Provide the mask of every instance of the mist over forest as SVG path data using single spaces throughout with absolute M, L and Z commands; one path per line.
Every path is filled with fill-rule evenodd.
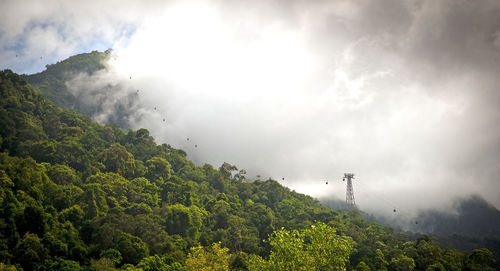
M 79 53 L 112 48 L 117 58 L 109 59 L 107 72 L 72 78 L 68 89 L 85 104 L 103 103 L 105 110 L 91 116 L 100 122 L 115 121 L 135 129 L 148 128 L 157 140 L 187 150 L 190 159 L 200 164 L 229 162 L 247 170 L 250 176 L 285 177 L 284 185 L 316 197 L 344 198 L 344 189 L 341 178 L 345 172 L 356 172 L 359 182 L 355 186 L 358 203 L 373 211 L 392 209 L 380 205 L 376 197 L 387 199 L 400 208 L 415 213 L 420 209 L 450 206 L 453 199 L 479 194 L 499 209 L 498 148 L 500 135 L 496 125 L 498 117 L 499 27 L 497 17 L 500 7 L 496 0 L 474 3 L 463 1 L 281 1 L 237 3 L 230 1 L 152 1 L 145 5 L 125 1 L 119 5 L 112 2 L 61 3 L 49 0 L 42 9 L 26 2 L 7 1 L 0 17 L 2 67 L 28 74 L 42 71 L 43 67 Z M 137 90 L 142 91 L 139 100 L 129 98 Z M 197 141 L 198 148 L 186 141 L 187 136 Z M 24 16 L 16 16 L 16 10 L 23 10 Z M 325 178 L 331 182 L 328 187 L 323 186 Z
M 282 262 L 272 262 L 281 242 L 300 239 L 312 247 L 303 248 L 313 260 L 326 258 L 314 254 L 318 247 L 339 251 L 339 257 L 315 269 L 333 265 L 352 270 L 379 269 L 402 270 L 495 268 L 491 259 L 500 258 L 500 153 L 499 106 L 500 64 L 500 3 L 496 1 L 413 0 L 255 1 L 242 3 L 227 0 L 122 2 L 92 0 L 83 2 L 5 0 L 0 6 L 1 125 L 0 130 L 0 265 L 25 270 L 58 270 L 64 265 L 95 270 L 106 267 L 145 271 L 154 261 L 173 270 L 193 269 L 195 262 L 213 252 L 219 255 L 208 261 L 235 270 L 271 270 L 273 265 L 309 266 L 307 262 L 295 263 L 292 256 Z M 346 205 L 346 184 L 341 177 L 350 171 L 356 175 L 353 183 L 355 207 Z M 308 244 L 307 239 L 326 234 L 337 236 L 331 243 Z M 152 225 L 146 232 L 140 232 L 141 223 Z M 426 249 L 435 256 L 425 260 Z

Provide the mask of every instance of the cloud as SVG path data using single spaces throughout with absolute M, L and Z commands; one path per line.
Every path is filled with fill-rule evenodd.
M 97 0 L 72 2 L 57 0 L 40 1 L 36 0 L 19 1 L 13 0 L 4 0 L 0 12 L 0 55 L 3 59 L 0 63 L 0 68 L 9 68 L 21 73 L 31 73 L 39 71 L 48 63 L 52 63 L 68 57 L 74 54 L 85 52 L 91 49 L 97 49 L 104 50 L 108 48 L 118 39 L 125 39 L 134 31 L 134 27 L 138 25 L 148 16 L 152 16 L 165 5 L 166 1 L 149 1 L 145 4 L 134 1 L 95 1 Z
M 141 118 L 141 107 L 139 107 L 137 98 L 139 94 L 137 90 L 133 89 L 113 73 L 113 69 L 109 69 L 97 71 L 91 75 L 84 73 L 74 74 L 71 80 L 66 82 L 67 90 L 76 97 L 77 102 L 74 109 L 78 111 L 92 116 L 94 120 L 102 124 L 111 123 L 117 124 L 124 128 L 129 127 L 129 123 Z
M 94 44 L 111 44 L 119 58 L 110 63 L 110 72 L 91 79 L 78 77 L 69 83 L 76 94 L 85 87 L 94 90 L 86 93 L 88 100 L 94 92 L 110 111 L 103 111 L 95 118 L 104 122 L 117 112 L 113 104 L 132 104 L 126 120 L 133 128 L 146 127 L 160 141 L 188 150 L 189 157 L 200 164 L 207 162 L 217 165 L 228 162 L 248 170 L 250 178 L 257 175 L 279 179 L 286 185 L 314 196 L 344 197 L 345 186 L 340 180 L 344 172 L 353 171 L 360 179 L 353 184 L 357 203 L 367 210 L 391 212 L 394 207 L 411 212 L 418 208 L 445 205 L 453 197 L 476 193 L 481 194 L 498 208 L 500 204 L 499 160 L 500 132 L 498 128 L 499 110 L 500 34 L 500 4 L 496 1 L 403 1 L 361 0 L 327 1 L 262 1 L 240 2 L 222 1 L 195 1 L 149 2 L 145 8 L 128 1 L 68 4 L 55 1 L 43 8 L 6 2 L 10 10 L 0 17 L 0 39 L 4 56 L 19 47 L 33 55 L 45 52 L 54 57 L 71 54 Z M 26 16 L 17 24 L 12 24 L 13 14 L 27 8 Z M 109 85 L 113 87 L 104 94 L 99 91 Z M 40 63 L 36 59 L 20 63 Z M 131 96 L 139 88 L 139 97 Z

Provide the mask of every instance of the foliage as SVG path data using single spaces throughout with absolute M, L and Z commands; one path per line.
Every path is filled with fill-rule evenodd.
M 200 246 L 192 247 L 190 252 L 186 260 L 186 265 L 188 270 L 193 271 L 229 271 L 229 258 L 230 256 L 228 252 L 230 250 L 227 248 L 221 248 L 220 243 L 214 243 L 210 249 L 206 249 Z
M 124 131 L 116 126 L 102 126 L 71 110 L 61 109 L 45 99 L 22 78 L 9 70 L 0 71 L 0 270 L 187 270 L 384 270 L 407 270 L 448 269 L 491 270 L 497 268 L 494 257 L 488 249 L 481 249 L 466 253 L 450 249 L 442 250 L 431 237 L 423 236 L 411 242 L 405 234 L 397 234 L 390 228 L 364 220 L 358 212 L 338 212 L 322 205 L 311 197 L 291 191 L 273 179 L 250 181 L 245 176 L 245 171 L 225 162 L 219 169 L 207 164 L 200 166 L 187 159 L 185 152 L 166 144 L 157 145 L 146 129 Z M 56 75 L 65 71 L 56 65 L 47 69 Z
M 103 62 L 109 58 L 109 54 L 94 51 L 92 52 L 73 56 L 65 60 L 52 65 L 47 65 L 45 71 L 31 75 L 23 75 L 23 78 L 43 93 L 43 95 L 52 101 L 58 106 L 65 108 L 73 108 L 78 102 L 75 96 L 69 92 L 66 85 L 66 81 L 70 80 L 74 75 L 80 73 L 91 74 L 106 67 Z
M 349 256 L 353 250 L 353 241 L 349 238 L 336 235 L 335 229 L 321 222 L 317 222 L 310 227 L 300 232 L 296 230 L 288 230 L 282 229 L 273 233 L 269 239 L 269 242 L 272 248 L 269 260 L 265 261 L 254 257 L 250 265 L 250 270 L 346 270 L 348 262 Z

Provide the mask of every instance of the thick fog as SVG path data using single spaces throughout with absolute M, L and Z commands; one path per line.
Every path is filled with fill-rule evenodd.
M 72 92 L 92 102 L 99 91 L 106 90 L 98 99 L 105 99 L 108 110 L 93 117 L 103 123 L 116 114 L 113 103 L 126 105 L 129 126 L 135 129 L 145 126 L 159 142 L 184 149 L 197 164 L 210 163 L 217 167 L 225 161 L 247 170 L 249 179 L 272 177 L 292 189 L 318 197 L 345 198 L 345 186 L 341 178 L 345 172 L 355 172 L 354 190 L 357 204 L 364 210 L 390 213 L 394 210 L 410 213 L 419 208 L 451 206 L 452 198 L 479 193 L 499 209 L 500 205 L 500 9 L 500 1 L 433 1 L 366 0 L 334 1 L 215 1 L 156 1 L 143 6 L 133 1 L 88 1 L 84 3 L 61 1 L 4 1 L 0 10 L 0 66 L 22 73 L 39 72 L 46 63 L 53 63 L 73 54 L 112 47 L 114 57 L 107 64 L 109 69 L 90 78 L 80 75 L 67 84 Z

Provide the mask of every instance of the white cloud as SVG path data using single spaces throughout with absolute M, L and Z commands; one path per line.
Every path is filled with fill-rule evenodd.
M 447 203 L 452 197 L 477 192 L 500 207 L 498 172 L 500 132 L 497 128 L 498 118 L 500 55 L 498 44 L 499 23 L 496 15 L 500 10 L 499 2 L 487 1 L 472 6 L 464 2 L 446 1 L 367 1 L 256 1 L 241 3 L 230 1 L 196 1 L 150 2 L 143 7 L 132 1 L 80 2 L 51 1 L 46 4 L 8 2 L 0 20 L 1 56 L 8 56 L 15 41 L 23 41 L 22 52 L 29 61 L 4 58 L 7 65 L 20 60 L 19 69 L 29 70 L 27 63 L 41 64 L 35 56 L 48 53 L 54 60 L 77 52 L 95 43 L 112 44 L 118 57 L 110 74 L 99 74 L 99 81 L 112 83 L 116 92 L 108 93 L 106 102 L 131 103 L 129 94 L 139 89 L 140 95 L 128 120 L 134 128 L 147 127 L 160 142 L 167 142 L 188 151 L 189 157 L 200 163 L 208 162 L 218 165 L 225 161 L 246 169 L 253 175 L 270 176 L 280 180 L 285 177 L 284 184 L 313 195 L 334 195 L 342 199 L 345 191 L 341 180 L 344 172 L 351 171 L 359 175 L 359 182 L 354 184 L 358 203 L 370 210 L 381 207 L 390 211 L 395 205 L 407 210 Z M 17 13 L 25 9 L 27 15 L 14 23 Z M 76 80 L 73 86 L 79 86 L 87 80 Z M 98 119 L 107 120 L 105 113 Z M 324 179 L 330 180 L 325 188 Z

